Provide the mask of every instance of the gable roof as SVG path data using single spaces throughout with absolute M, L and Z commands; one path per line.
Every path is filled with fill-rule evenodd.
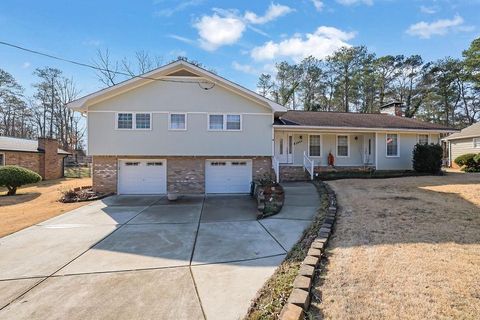
M 459 132 L 453 134 L 445 138 L 444 140 L 454 140 L 458 139 L 469 138 L 480 137 L 480 122 L 479 122 L 465 128 Z
M 146 84 L 156 81 L 175 81 L 167 78 L 172 76 L 189 77 L 189 81 L 200 81 L 193 78 L 204 79 L 215 84 L 248 98 L 270 109 L 274 112 L 287 110 L 285 107 L 269 99 L 264 97 L 257 93 L 204 69 L 182 60 L 178 60 L 153 70 L 142 75 L 134 77 L 110 87 L 95 92 L 73 101 L 68 104 L 69 108 L 79 111 L 86 111 L 90 105 L 94 104 Z M 181 82 L 181 80 L 176 81 Z
M 18 138 L 2 136 L 0 136 L 0 151 L 7 151 L 28 152 L 41 153 L 45 151 L 38 148 L 38 141 L 34 140 Z M 57 153 L 60 154 L 69 155 L 70 153 L 62 149 L 58 149 Z
M 276 119 L 275 125 L 280 126 L 288 126 L 328 128 L 350 128 L 380 129 L 419 130 L 426 130 L 452 132 L 457 130 L 441 125 L 422 121 L 410 118 L 378 113 L 352 113 L 332 112 L 310 111 L 288 111 Z

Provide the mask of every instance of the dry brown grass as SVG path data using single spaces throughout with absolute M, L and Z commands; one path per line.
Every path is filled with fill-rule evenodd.
M 337 193 L 340 207 L 339 216 L 333 238 L 329 244 L 328 259 L 325 271 L 320 275 L 315 292 L 319 299 L 315 299 L 311 308 L 311 318 L 320 319 L 479 319 L 480 315 L 480 174 L 451 173 L 442 177 L 416 177 L 376 180 L 345 180 L 328 182 Z
M 0 196 L 0 237 L 7 235 L 73 209 L 88 204 L 88 202 L 78 203 L 62 203 L 57 201 L 61 195 L 61 191 L 80 186 L 91 185 L 91 178 L 82 178 L 80 179 L 62 179 L 43 181 L 34 185 L 29 185 L 19 188 L 16 196 L 5 196 L 5 190 L 1 189 L 3 195 Z

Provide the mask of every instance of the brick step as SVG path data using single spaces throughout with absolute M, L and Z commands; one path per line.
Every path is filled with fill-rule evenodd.
M 281 166 L 280 169 L 280 182 L 297 181 L 305 181 L 310 180 L 308 173 L 305 170 L 303 166 Z

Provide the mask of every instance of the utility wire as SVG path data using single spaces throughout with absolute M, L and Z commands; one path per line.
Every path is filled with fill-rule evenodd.
M 10 43 L 2 41 L 0 41 L 0 44 L 6 46 L 34 54 L 65 62 L 79 66 L 89 68 L 98 71 L 107 72 L 121 75 L 126 76 L 133 78 L 138 78 L 156 81 L 172 82 L 183 83 L 195 83 L 200 86 L 200 83 L 208 83 L 213 86 L 210 88 L 206 88 L 200 87 L 207 90 L 212 88 L 216 84 L 206 81 L 181 80 L 165 79 L 161 79 L 143 76 L 141 75 L 133 75 L 125 72 L 119 71 L 115 71 L 104 68 L 99 67 L 89 64 L 72 60 L 38 51 Z

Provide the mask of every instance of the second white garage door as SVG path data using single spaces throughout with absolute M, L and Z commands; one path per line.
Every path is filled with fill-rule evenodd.
M 119 160 L 118 185 L 118 194 L 166 194 L 166 160 L 157 159 L 147 160 L 127 159 L 129 160 Z
M 205 183 L 206 193 L 250 193 L 250 184 L 252 180 L 252 161 L 241 159 L 239 160 L 206 160 L 205 177 Z

